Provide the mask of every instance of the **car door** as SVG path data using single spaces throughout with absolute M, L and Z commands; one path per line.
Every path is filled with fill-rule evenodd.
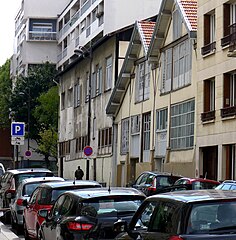
M 46 220 L 43 225 L 43 231 L 44 239 L 49 239 L 51 240 L 58 239 L 57 236 L 57 225 L 60 224 L 61 218 L 62 216 L 60 212 L 64 210 L 61 210 L 65 199 L 65 195 L 61 195 L 54 204 L 52 208 L 51 212 Z
M 34 223 L 34 216 L 36 200 L 38 195 L 40 191 L 40 189 L 36 189 L 32 194 L 32 195 L 29 200 L 28 206 L 25 208 L 24 212 L 24 216 L 27 229 L 30 234 L 32 234 Z

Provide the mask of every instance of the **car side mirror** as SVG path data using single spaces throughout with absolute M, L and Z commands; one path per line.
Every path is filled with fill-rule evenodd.
M 27 207 L 28 206 L 28 202 L 27 199 L 24 199 L 22 203 L 23 206 Z
M 49 212 L 47 209 L 42 209 L 38 211 L 38 215 L 41 217 L 46 219 L 47 220 L 48 220 Z

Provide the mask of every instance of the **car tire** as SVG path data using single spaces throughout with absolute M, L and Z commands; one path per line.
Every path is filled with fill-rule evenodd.
M 24 234 L 25 240 L 31 240 L 29 236 L 28 232 L 25 221 L 23 218 L 23 222 Z

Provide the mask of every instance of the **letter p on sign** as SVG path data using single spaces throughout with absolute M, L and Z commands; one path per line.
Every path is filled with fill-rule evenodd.
M 23 122 L 12 122 L 11 127 L 11 136 L 24 136 L 25 134 L 25 123 Z

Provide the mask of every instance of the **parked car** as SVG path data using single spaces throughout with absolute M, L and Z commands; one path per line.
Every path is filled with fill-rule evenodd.
M 38 238 L 39 230 L 40 226 L 45 218 L 38 214 L 40 210 L 45 209 L 50 210 L 53 204 L 58 197 L 60 195 L 65 192 L 69 190 L 95 188 L 101 188 L 101 185 L 95 181 L 77 180 L 75 181 L 52 182 L 42 184 L 35 189 L 30 198 L 29 201 L 25 200 L 23 201 L 23 205 L 27 207 L 24 209 L 23 218 L 24 234 L 26 240 L 32 238 Z
M 55 203 L 50 213 L 46 212 L 42 210 L 39 214 L 46 217 L 46 219 L 41 226 L 40 239 L 43 240 L 56 240 L 58 239 L 62 240 L 75 239 L 115 239 L 116 234 L 113 230 L 113 224 L 119 219 L 125 219 L 128 223 L 145 198 L 144 194 L 137 190 L 132 188 L 110 188 L 112 189 L 102 188 L 103 189 L 83 190 L 69 191 L 60 196 Z
M 224 181 L 219 185 L 214 189 L 223 190 L 236 190 L 236 181 L 234 180 L 226 180 Z
M 156 194 L 157 191 L 163 188 L 168 186 L 172 186 L 178 179 L 182 178 L 182 176 L 174 175 L 170 173 L 158 172 L 154 172 L 146 171 L 142 173 L 131 186 L 132 187 L 142 191 L 146 196 L 150 196 L 151 195 Z
M 236 195 L 231 191 L 226 191 L 210 189 L 211 190 L 200 190 L 180 191 L 162 194 L 158 194 L 148 197 L 138 209 L 129 224 L 124 220 L 117 221 L 114 225 L 114 231 L 118 232 L 122 229 L 126 229 L 118 235 L 116 239 L 135 239 L 152 240 L 156 239 L 167 240 L 188 240 L 197 239 L 208 240 L 213 239 L 236 240 Z
M 18 231 L 19 230 L 21 225 L 23 226 L 23 209 L 25 208 L 23 205 L 23 200 L 27 199 L 28 201 L 32 193 L 40 184 L 50 182 L 58 182 L 65 181 L 63 178 L 59 177 L 37 177 L 35 178 L 28 178 L 23 180 L 19 186 L 17 190 L 16 196 L 12 203 L 11 205 L 10 203 L 11 216 L 11 220 L 12 228 L 17 230 Z
M 48 177 L 53 176 L 53 174 L 50 170 L 43 168 L 29 168 L 27 169 L 18 169 L 10 170 L 6 171 L 2 177 L 1 181 L 0 190 L 0 195 L 2 199 L 2 205 L 1 207 L 5 208 L 9 208 L 9 205 L 11 201 L 11 199 L 15 197 L 16 191 L 19 185 L 23 180 L 27 178 L 42 177 Z

